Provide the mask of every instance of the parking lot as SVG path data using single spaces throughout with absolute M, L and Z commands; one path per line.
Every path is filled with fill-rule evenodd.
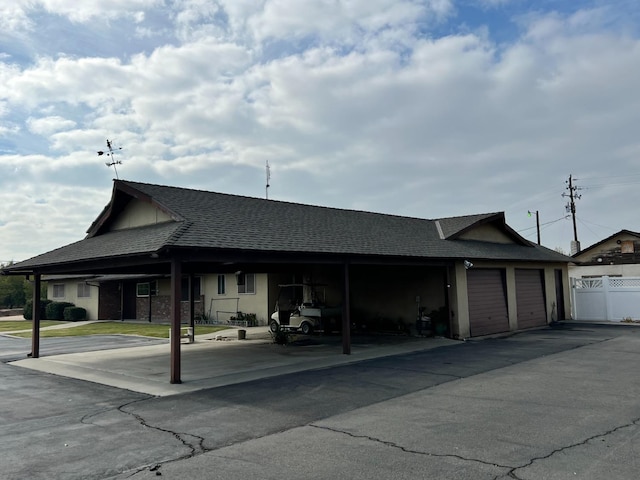
M 454 343 L 332 365 L 252 379 L 175 395 L 157 396 L 0 363 L 2 402 L 0 437 L 0 470 L 5 478 L 62 478 L 67 479 L 150 478 L 160 473 L 166 478 L 467 478 L 471 479 L 520 478 L 636 478 L 639 462 L 640 381 L 636 371 L 640 358 L 640 330 L 634 326 L 566 324 L 505 337 Z M 311 343 L 294 348 L 312 350 L 318 347 Z M 293 365 L 300 359 L 293 353 Z

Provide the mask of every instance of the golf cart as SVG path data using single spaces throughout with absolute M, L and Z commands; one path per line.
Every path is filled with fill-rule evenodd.
M 341 307 L 327 307 L 324 302 L 324 296 L 319 300 L 316 289 L 316 285 L 302 284 L 287 284 L 279 285 L 280 289 L 275 309 L 269 324 L 270 330 L 274 333 L 280 330 L 287 331 L 299 331 L 304 334 L 310 334 L 319 329 L 327 331 L 333 321 L 341 316 L 342 312 Z

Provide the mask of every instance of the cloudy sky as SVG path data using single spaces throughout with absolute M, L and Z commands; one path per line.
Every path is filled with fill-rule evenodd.
M 108 201 L 116 173 L 96 151 L 105 150 L 107 138 L 116 145 L 117 174 L 122 179 L 265 197 L 266 161 L 271 165 L 270 199 L 429 218 L 504 211 L 510 226 L 527 238 L 536 241 L 535 217 L 526 211 L 539 211 L 543 245 L 568 252 L 574 229 L 565 209 L 568 177 L 572 174 L 582 198 L 576 201 L 578 237 L 584 248 L 622 229 L 640 231 L 636 209 L 640 202 L 640 2 L 634 0 L 85 0 L 13 0 L 0 5 L 0 262 L 22 260 L 80 239 Z

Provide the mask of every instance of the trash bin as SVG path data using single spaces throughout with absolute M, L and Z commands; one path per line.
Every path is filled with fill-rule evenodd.
M 238 332 L 238 340 L 245 340 L 246 338 L 246 330 L 242 329 L 239 329 Z

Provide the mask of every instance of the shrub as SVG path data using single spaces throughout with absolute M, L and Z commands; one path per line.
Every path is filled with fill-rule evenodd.
M 23 312 L 23 317 L 27 320 L 33 320 L 33 301 L 30 299 L 26 301 L 25 306 Z M 47 318 L 46 313 L 46 309 L 47 305 L 53 301 L 46 299 L 41 299 L 40 318 L 45 319 Z
M 72 306 L 64 308 L 63 312 L 63 316 L 64 320 L 69 321 L 81 321 L 86 320 L 86 309 L 79 307 Z
M 64 308 L 76 306 L 72 303 L 68 302 L 50 302 L 46 307 L 46 318 L 49 320 L 64 320 Z

